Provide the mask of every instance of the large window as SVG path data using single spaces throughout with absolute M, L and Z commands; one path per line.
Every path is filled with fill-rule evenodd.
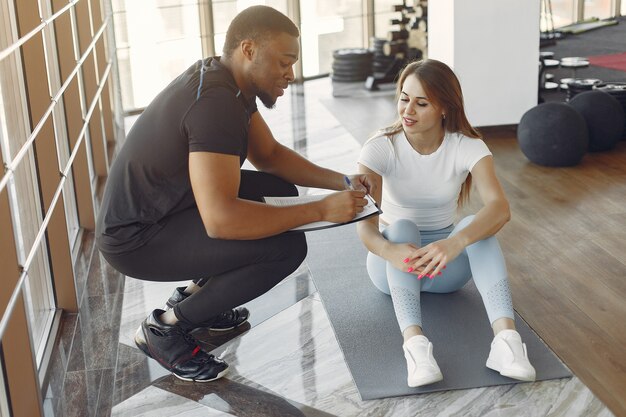
M 336 48 L 365 47 L 364 0 L 303 1 L 283 0 L 215 0 L 208 3 L 202 0 L 156 0 L 152 2 L 141 2 L 133 0 L 113 0 L 113 7 L 123 106 L 126 112 L 144 108 L 169 82 L 197 59 L 202 57 L 202 38 L 213 36 L 214 50 L 209 53 L 221 55 L 227 29 L 233 18 L 241 11 L 253 5 L 265 5 L 275 8 L 296 21 L 298 13 L 293 9 L 299 7 L 301 30 L 303 77 L 310 77 L 331 72 L 332 53 Z M 208 7 L 213 20 L 202 27 L 200 16 Z M 393 17 L 391 2 L 383 1 L 386 14 L 389 18 Z M 383 32 L 388 25 L 388 19 L 384 18 Z
M 95 220 L 95 181 L 106 177 L 110 158 L 108 152 L 115 147 L 110 88 L 113 60 L 109 53 L 113 49 L 106 41 L 110 20 L 99 1 L 35 0 L 0 0 L 0 155 L 4 168 L 0 175 L 0 261 L 2 268 L 2 288 L 0 300 L 1 389 L 10 395 L 11 413 L 18 415 L 41 415 L 41 404 L 36 401 L 46 366 L 46 352 L 63 309 L 76 313 L 78 306 L 77 285 L 74 268 L 78 233 L 82 227 L 93 231 Z M 0 414 L 5 415 L 7 402 L 0 393 Z
M 36 156 L 32 146 L 15 168 L 6 185 L 12 216 L 15 242 L 19 265 L 23 265 L 35 243 L 36 236 L 42 223 L 42 211 L 40 201 L 40 192 L 35 163 Z M 3 163 L 7 166 L 11 165 L 29 137 L 31 132 L 29 125 L 25 89 L 25 81 L 21 70 L 22 62 L 21 54 L 17 51 L 0 62 L 0 149 Z M 46 243 L 44 239 L 36 248 L 24 289 L 27 312 L 33 344 L 36 348 L 37 358 L 39 361 L 43 353 L 42 349 L 48 333 L 53 315 L 54 303 Z M 7 30 L 0 31 L 0 50 L 6 49 L 16 38 L 16 29 L 8 18 L 3 25 Z M 16 12 L 7 8 L 8 16 Z M 14 288 L 9 288 L 10 293 Z
M 395 0 L 376 0 L 374 9 L 375 13 L 375 36 L 378 38 L 387 38 L 387 34 L 392 28 L 390 21 L 393 19 L 398 19 L 400 16 L 400 12 L 394 11 L 394 6 L 401 3 Z
M 549 8 L 551 8 L 554 27 L 557 28 L 571 24 L 581 20 L 585 20 L 594 18 L 605 19 L 614 17 L 616 12 L 616 0 L 542 0 L 542 16 L 541 29 L 546 30 L 544 15 L 549 19 Z M 626 0 L 621 0 L 621 12 L 617 11 L 622 15 L 626 15 Z M 582 15 L 578 14 L 582 11 Z
M 116 39 L 123 107 L 125 111 L 143 108 L 174 78 L 195 61 L 202 58 L 198 0 L 156 0 L 152 1 L 116 0 L 113 5 Z
M 556 28 L 568 25 L 576 21 L 576 0 L 552 0 L 548 3 L 544 4 L 551 4 L 552 20 L 555 28 Z M 554 29 L 550 27 L 546 27 L 546 22 L 550 17 L 549 12 L 551 11 L 546 9 L 543 5 L 542 10 L 541 30 Z
M 320 0 L 316 1 L 300 1 L 302 42 L 303 76 L 309 77 L 330 72 L 333 58 L 332 54 L 334 50 L 341 48 L 347 48 L 364 47 L 364 31 L 363 6 L 361 0 Z
M 603 19 L 612 17 L 614 11 L 613 0 L 584 0 L 584 18 L 598 18 Z

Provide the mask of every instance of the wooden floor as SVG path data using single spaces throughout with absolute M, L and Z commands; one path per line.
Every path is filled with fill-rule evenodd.
M 511 204 L 512 219 L 498 235 L 508 263 L 514 303 L 517 311 L 583 382 L 618 416 L 626 416 L 626 141 L 621 141 L 616 149 L 603 153 L 587 154 L 579 166 L 568 168 L 545 168 L 530 163 L 519 150 L 514 129 L 500 128 L 482 131 L 494 155 L 498 174 Z M 477 206 L 473 202 L 468 209 Z

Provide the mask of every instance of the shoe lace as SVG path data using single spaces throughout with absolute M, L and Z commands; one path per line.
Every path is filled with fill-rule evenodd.
M 186 343 L 189 348 L 193 347 L 191 356 L 200 360 L 206 362 L 215 356 L 204 351 L 198 342 L 190 333 L 186 331 L 181 328 L 180 327 L 177 331 L 181 334 Z M 197 357 L 198 353 L 201 355 Z

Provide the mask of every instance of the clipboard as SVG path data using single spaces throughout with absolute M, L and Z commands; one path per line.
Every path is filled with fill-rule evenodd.
M 289 231 L 293 231 L 302 232 L 320 230 L 341 226 L 357 222 L 382 213 L 371 196 L 368 193 L 365 197 L 367 202 L 362 211 L 355 216 L 352 220 L 342 223 L 337 223 L 326 221 L 313 222 L 290 229 Z M 276 206 L 290 206 L 311 203 L 325 198 L 328 194 L 311 194 L 309 195 L 278 197 L 263 197 L 264 203 Z

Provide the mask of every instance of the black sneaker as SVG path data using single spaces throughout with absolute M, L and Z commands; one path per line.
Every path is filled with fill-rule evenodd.
M 177 287 L 174 292 L 167 301 L 166 303 L 166 307 L 170 309 L 172 308 L 177 304 L 187 298 L 190 294 L 188 294 L 184 291 L 187 287 Z
M 198 327 L 203 327 L 213 331 L 226 331 L 231 330 L 245 323 L 249 318 L 250 314 L 248 309 L 244 307 L 239 307 L 221 313 L 212 320 L 209 321 L 207 325 L 202 325 Z M 184 292 L 186 287 L 177 287 L 171 297 L 167 300 L 166 305 L 168 308 L 172 308 L 177 304 L 191 295 Z
M 145 354 L 154 359 L 162 366 L 179 378 L 186 381 L 207 382 L 221 378 L 227 371 L 228 365 L 220 359 L 204 351 L 190 334 L 180 326 L 164 324 L 158 317 L 165 311 L 156 309 L 144 320 L 135 335 L 135 343 Z

